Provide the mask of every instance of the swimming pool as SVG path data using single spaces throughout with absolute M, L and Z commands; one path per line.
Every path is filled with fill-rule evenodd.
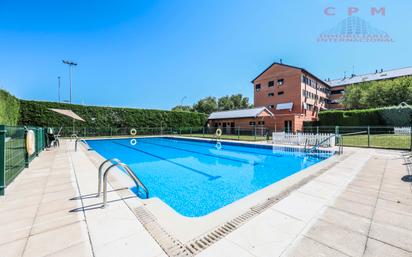
M 129 166 L 143 182 L 150 192 L 150 197 L 158 197 L 180 214 L 189 217 L 198 217 L 206 215 L 248 195 L 272 184 L 323 160 L 332 156 L 332 152 L 308 155 L 293 148 L 287 148 L 226 142 L 217 143 L 213 141 L 208 141 L 191 139 L 158 137 L 151 137 L 147 138 L 90 140 L 86 142 L 105 159 L 117 158 Z

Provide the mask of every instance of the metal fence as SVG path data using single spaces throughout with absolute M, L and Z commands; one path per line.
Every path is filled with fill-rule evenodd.
M 175 135 L 193 137 L 212 138 L 216 138 L 216 130 L 219 128 L 209 127 L 193 127 L 177 128 L 157 127 L 141 128 L 137 127 L 117 128 L 90 128 L 74 129 L 66 127 L 68 128 L 53 128 L 56 133 L 60 131 L 60 137 L 70 137 L 73 133 L 80 137 L 116 137 L 131 136 L 131 130 L 135 128 L 137 136 Z M 232 140 L 255 141 L 269 140 L 271 138 L 271 134 L 275 130 L 270 130 L 260 126 L 250 127 L 246 128 L 240 127 L 234 127 L 220 128 L 223 134 L 218 138 Z
M 342 145 L 345 146 L 361 147 L 390 149 L 411 150 L 412 144 L 411 130 L 410 127 L 400 129 L 393 126 L 321 126 L 317 127 L 305 127 L 304 132 L 315 133 L 334 133 L 342 136 Z M 399 131 L 409 131 L 409 133 L 399 133 Z
M 45 148 L 45 136 L 44 129 L 42 128 L 31 127 L 27 128 L 33 130 L 35 135 L 35 150 L 34 154 L 30 156 L 27 154 L 25 138 L 26 128 L 18 126 L 8 126 L 0 125 L 0 195 L 3 195 L 6 187 L 10 184 L 25 167 L 28 167 L 29 163 Z
M 342 145 L 347 146 L 394 149 L 411 150 L 411 133 L 405 133 L 411 131 L 410 127 L 399 128 L 391 126 L 320 126 L 318 127 L 305 127 L 302 132 L 318 134 L 328 133 L 342 135 Z M 216 130 L 219 128 L 211 127 L 175 128 L 157 127 L 143 128 L 135 127 L 137 136 L 175 135 L 190 137 L 211 138 L 216 138 Z M 253 127 L 221 127 L 222 135 L 218 138 L 229 140 L 252 141 L 267 141 L 272 139 L 272 132 L 283 132 L 283 130 L 275 130 L 266 128 L 262 126 L 257 126 Z M 107 137 L 130 136 L 131 127 L 125 128 L 85 128 L 74 130 L 79 137 Z M 60 135 L 64 137 L 69 137 L 73 132 L 72 127 L 62 128 Z M 56 134 L 60 128 L 54 128 Z

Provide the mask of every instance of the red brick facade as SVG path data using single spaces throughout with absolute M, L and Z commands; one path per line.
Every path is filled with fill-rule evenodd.
M 264 106 L 270 110 L 274 115 L 274 122 L 265 125 L 267 128 L 275 130 L 288 130 L 294 132 L 303 130 L 303 122 L 317 120 L 318 116 L 318 112 L 322 109 L 326 108 L 326 103 L 329 98 L 329 94 L 330 90 L 327 84 L 313 75 L 303 69 L 282 64 L 275 63 L 253 80 L 254 92 L 254 103 L 255 107 L 259 107 Z M 284 110 L 279 110 L 278 106 L 284 104 L 289 104 L 293 103 L 292 109 Z

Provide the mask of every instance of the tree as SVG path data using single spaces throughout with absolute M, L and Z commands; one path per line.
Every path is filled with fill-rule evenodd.
M 231 100 L 233 104 L 233 108 L 236 109 L 243 109 L 250 108 L 251 106 L 249 103 L 249 98 L 247 97 L 243 97 L 242 94 L 238 94 L 230 96 L 230 100 Z
M 217 111 L 218 107 L 218 105 L 217 101 L 215 97 L 207 97 L 200 100 L 195 104 L 193 106 L 194 111 L 204 113 L 209 114 L 215 111 Z
M 358 85 L 349 86 L 345 89 L 345 93 L 341 103 L 348 109 L 373 108 L 398 105 L 403 102 L 410 104 L 412 104 L 412 77 L 404 77 L 391 80 L 374 81 L 372 82 L 362 83 Z
M 194 110 L 193 109 L 192 106 L 184 105 L 178 105 L 174 107 L 173 106 L 172 111 L 185 111 L 189 112 Z
M 193 105 L 193 107 L 187 106 L 182 106 L 178 105 L 172 108 L 173 111 L 192 111 L 204 113 L 209 114 L 216 111 L 225 111 L 229 110 L 242 109 L 251 108 L 254 106 L 251 104 L 249 104 L 249 98 L 245 97 L 241 94 L 236 94 L 234 95 L 229 95 L 221 97 L 218 99 L 210 96 L 202 99 Z
M 234 104 L 229 96 L 225 96 L 218 99 L 218 107 L 219 111 L 232 110 L 234 109 Z

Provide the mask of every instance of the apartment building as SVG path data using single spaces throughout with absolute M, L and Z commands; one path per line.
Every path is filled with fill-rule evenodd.
M 267 108 L 274 114 L 275 120 L 275 124 L 270 128 L 278 130 L 295 131 L 302 130 L 304 121 L 312 121 L 317 120 L 319 111 L 326 108 L 327 101 L 330 94 L 329 85 L 306 70 L 301 68 L 279 63 L 274 63 L 255 78 L 252 82 L 254 86 L 254 105 L 257 107 L 263 106 Z
M 265 115 L 259 114 L 259 121 L 256 121 L 256 116 L 246 116 L 252 113 L 245 110 L 236 110 L 239 112 L 216 112 L 211 114 L 209 118 L 209 125 L 220 127 L 243 125 L 241 127 L 252 127 L 260 125 L 273 130 L 297 132 L 303 130 L 303 122 L 308 121 L 314 121 L 318 119 L 318 113 L 323 110 L 330 109 L 344 109 L 343 105 L 341 105 L 339 100 L 343 97 L 345 89 L 348 86 L 370 81 L 392 79 L 412 75 L 412 67 L 386 71 L 382 70 L 377 70 L 373 73 L 361 75 L 354 75 L 340 79 L 323 81 L 313 74 L 302 68 L 275 62 L 266 69 L 253 80 L 254 100 L 254 106 L 265 108 L 256 110 L 252 112 L 256 115 L 256 111 L 264 110 Z M 225 122 L 219 122 L 223 119 L 216 119 L 224 114 Z M 236 117 L 235 113 L 243 113 L 241 117 Z
M 331 90 L 330 99 L 330 103 L 328 108 L 333 109 L 342 109 L 345 107 L 339 103 L 339 99 L 343 97 L 345 89 L 348 86 L 355 85 L 366 82 L 385 80 L 395 79 L 395 78 L 411 76 L 412 74 L 412 67 L 408 67 L 404 68 L 389 70 L 385 70 L 381 69 L 379 70 L 375 70 L 375 72 L 361 75 L 357 75 L 353 74 L 349 77 L 344 77 L 340 79 L 333 80 L 329 80 L 325 81 L 329 84 Z

